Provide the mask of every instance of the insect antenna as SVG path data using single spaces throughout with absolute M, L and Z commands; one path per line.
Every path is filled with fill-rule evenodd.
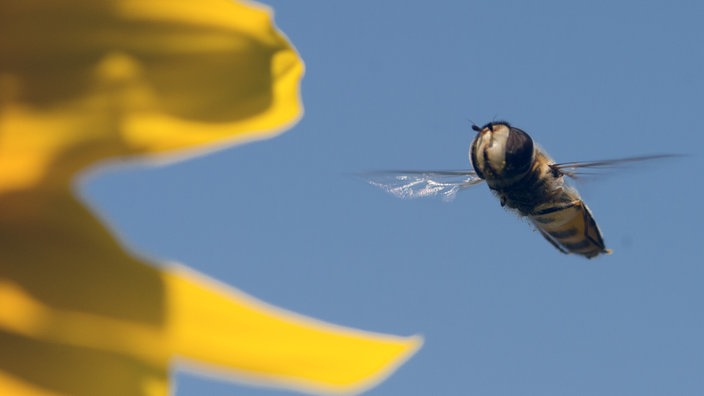
M 481 130 L 481 128 L 472 120 L 468 118 L 467 121 L 471 123 L 471 127 L 473 131 L 480 132 Z

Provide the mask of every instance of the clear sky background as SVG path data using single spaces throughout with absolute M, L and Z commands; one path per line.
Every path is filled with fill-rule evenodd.
M 82 184 L 82 191 L 130 247 L 151 257 L 182 262 L 270 303 L 320 319 L 357 328 L 401 335 L 423 334 L 426 344 L 415 356 L 369 395 L 704 395 L 704 229 L 702 148 L 704 144 L 704 1 L 688 1 L 308 1 L 272 0 L 277 23 L 298 49 L 308 68 L 301 89 L 306 112 L 300 123 L 278 138 L 237 147 L 166 167 L 134 167 L 103 172 Z M 388 169 L 468 169 L 467 151 L 474 134 L 470 120 L 478 124 L 504 119 L 527 132 L 559 162 L 589 160 L 659 153 L 687 153 L 689 157 L 638 166 L 579 186 L 614 254 L 592 260 L 560 254 L 524 221 L 502 209 L 485 185 L 476 186 L 449 204 L 436 200 L 399 200 L 348 175 L 358 172 Z M 250 387 L 184 374 L 176 375 L 177 395 L 291 395 L 285 391 Z

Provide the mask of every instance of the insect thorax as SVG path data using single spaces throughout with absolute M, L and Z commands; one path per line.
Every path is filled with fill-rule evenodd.
M 569 202 L 579 198 L 576 192 L 564 183 L 562 174 L 554 172 L 550 165 L 552 161 L 541 150 L 536 148 L 535 153 L 535 158 L 530 168 L 522 175 L 507 180 L 503 178 L 487 178 L 487 183 L 492 191 L 498 196 L 502 205 L 515 210 L 521 215 L 526 216 L 535 213 L 538 206 L 554 203 Z

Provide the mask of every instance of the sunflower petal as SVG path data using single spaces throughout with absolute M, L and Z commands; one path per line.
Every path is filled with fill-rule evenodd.
M 0 2 L 0 190 L 69 183 L 75 172 L 94 162 L 118 156 L 201 150 L 272 136 L 297 120 L 302 112 L 298 90 L 304 66 L 295 51 L 273 26 L 268 9 L 226 0 L 180 1 L 92 1 L 78 0 L 57 3 L 50 0 Z
M 296 121 L 302 113 L 298 91 L 303 65 L 295 51 L 273 25 L 268 9 L 228 0 L 179 1 L 153 0 L 65 1 L 27 0 L 0 3 L 0 244 L 0 303 L 0 394 L 110 394 L 165 395 L 168 391 L 168 369 L 175 358 L 250 379 L 260 379 L 299 389 L 338 392 L 357 391 L 381 379 L 417 349 L 421 342 L 418 337 L 402 338 L 347 329 L 284 312 L 182 267 L 162 268 L 129 253 L 110 232 L 74 195 L 70 188 L 78 172 L 92 164 L 112 158 L 214 149 L 229 144 L 269 137 Z
M 422 343 L 421 337 L 400 337 L 371 333 L 342 327 L 303 317 L 265 304 L 235 290 L 229 289 L 184 268 L 177 268 L 168 274 L 166 281 L 171 310 L 169 317 L 173 346 L 188 361 L 206 362 L 230 369 L 242 379 L 322 392 L 359 392 L 381 380 L 414 353 Z
M 96 381 L 111 389 L 140 388 L 157 389 L 169 361 L 175 357 L 225 370 L 248 380 L 264 380 L 291 387 L 321 391 L 346 391 L 364 388 L 381 379 L 413 353 L 421 343 L 418 337 L 403 338 L 348 329 L 301 317 L 264 304 L 182 267 L 160 269 L 127 253 L 92 214 L 67 192 L 35 194 L 27 192 L 4 195 L 0 213 L 0 250 L 4 254 L 0 276 L 0 298 L 4 308 L 0 312 L 0 349 L 17 353 L 3 353 L 0 359 L 0 372 L 15 373 L 20 378 L 28 377 L 52 390 L 75 394 L 89 394 Z M 70 367 L 84 367 L 79 376 L 91 372 L 92 381 L 83 381 L 53 367 L 68 371 Z M 0 374 L 0 390 L 11 389 Z M 18 363 L 16 356 L 22 356 L 33 365 Z

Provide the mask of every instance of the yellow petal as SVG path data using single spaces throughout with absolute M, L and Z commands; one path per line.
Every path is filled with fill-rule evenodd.
M 164 390 L 163 379 L 170 359 L 179 357 L 253 379 L 268 380 L 286 386 L 323 391 L 346 391 L 364 388 L 381 379 L 417 349 L 421 339 L 387 336 L 348 329 L 301 317 L 260 303 L 245 295 L 183 268 L 158 269 L 124 251 L 108 232 L 68 191 L 47 193 L 19 192 L 3 195 L 0 210 L 0 251 L 4 252 L 0 272 L 0 351 L 0 395 L 26 381 L 56 391 L 87 394 L 101 383 L 108 389 Z M 8 375 L 14 382 L 2 382 Z
M 5 204 L 0 206 L 0 248 L 3 252 L 3 259 L 0 263 L 0 297 L 3 307 L 0 313 L 0 394 L 34 394 L 29 389 L 35 388 L 63 394 L 163 394 L 167 387 L 166 381 L 168 353 L 158 340 L 163 328 L 165 311 L 164 290 L 159 271 L 126 253 L 96 219 L 66 189 L 61 191 L 26 191 L 1 194 L 0 198 Z M 24 388 L 27 393 L 17 393 Z
M 165 364 L 151 365 L 124 354 L 48 341 L 0 330 L 0 345 L 2 349 L 0 356 L 0 394 L 17 396 L 28 395 L 136 395 L 162 396 L 168 394 L 168 370 Z
M 250 381 L 260 381 L 322 392 L 358 392 L 378 382 L 402 363 L 420 347 L 422 340 L 418 336 L 405 338 L 364 332 L 333 325 L 307 318 L 269 306 L 237 291 L 225 287 L 183 268 L 177 268 L 165 278 L 171 297 L 172 311 L 169 317 L 174 345 L 180 356 L 198 362 L 205 362 L 235 369 L 234 373 Z
M 106 158 L 135 154 L 210 149 L 228 144 L 269 137 L 299 119 L 301 112 L 298 88 L 304 67 L 295 51 L 274 27 L 268 9 L 226 0 L 174 1 L 94 1 L 80 0 L 56 2 L 49 0 L 0 2 L 0 191 L 68 183 L 73 174 L 87 165 Z
M 227 0 L 175 1 L 72 1 L 30 0 L 0 3 L 0 243 L 0 352 L 0 394 L 128 394 L 161 395 L 168 393 L 168 367 L 175 358 L 251 378 L 257 378 L 300 389 L 354 392 L 382 378 L 417 349 L 421 339 L 395 337 L 342 328 L 283 312 L 180 267 L 161 269 L 126 251 L 73 194 L 70 186 L 77 172 L 95 162 L 115 157 L 214 148 L 226 144 L 270 136 L 301 116 L 298 87 L 304 66 L 293 49 L 273 26 L 268 10 Z

